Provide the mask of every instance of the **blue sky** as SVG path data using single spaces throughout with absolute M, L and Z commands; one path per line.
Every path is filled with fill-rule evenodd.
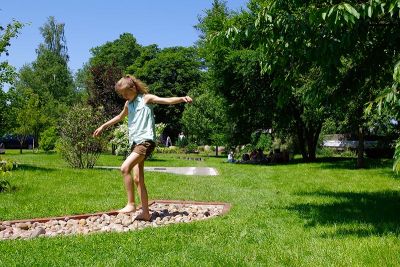
M 60 1 L 52 0 L 39 0 L 31 1 L 8 0 L 0 4 L 0 25 L 5 25 L 14 19 L 31 24 L 24 27 L 18 38 L 12 40 L 9 50 L 10 56 L 2 55 L 1 61 L 7 59 L 11 65 L 18 69 L 27 63 L 33 62 L 36 58 L 35 50 L 43 40 L 39 29 L 47 20 L 48 16 L 54 16 L 59 23 L 65 23 L 65 32 L 70 59 L 69 66 L 74 72 L 81 67 L 91 56 L 90 49 L 116 39 L 124 32 L 132 33 L 141 45 L 157 44 L 160 48 L 175 46 L 191 46 L 198 38 L 199 33 L 192 27 L 198 23 L 198 16 L 204 14 L 204 10 L 210 8 L 213 0 L 144 0 L 140 1 L 134 0 L 113 1 L 77 0 Z M 247 0 L 227 0 L 228 8 L 236 11 L 246 7 Z

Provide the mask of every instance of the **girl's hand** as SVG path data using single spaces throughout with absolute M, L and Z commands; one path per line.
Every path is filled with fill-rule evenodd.
M 187 96 L 183 97 L 182 98 L 183 102 L 188 103 L 192 103 L 193 99 L 192 101 L 191 97 Z
M 105 127 L 101 126 L 95 130 L 93 134 L 93 137 L 96 137 L 100 135 L 104 129 L 104 128 Z

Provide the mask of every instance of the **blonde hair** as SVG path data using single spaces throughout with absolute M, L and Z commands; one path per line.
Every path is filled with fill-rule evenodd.
M 148 86 L 140 80 L 135 77 L 132 75 L 126 75 L 120 79 L 116 84 L 115 87 L 115 91 L 118 93 L 124 90 L 130 89 L 131 88 L 135 88 L 139 94 L 147 94 L 149 90 L 148 91 Z

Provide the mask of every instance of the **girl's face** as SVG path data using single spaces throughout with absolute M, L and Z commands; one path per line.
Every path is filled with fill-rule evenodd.
M 136 89 L 131 87 L 132 88 L 127 88 L 120 91 L 120 95 L 126 100 L 131 101 L 135 98 L 137 94 Z

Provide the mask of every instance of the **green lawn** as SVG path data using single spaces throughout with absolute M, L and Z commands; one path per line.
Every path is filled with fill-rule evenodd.
M 231 212 L 221 217 L 188 224 L 178 224 L 160 228 L 149 228 L 139 231 L 124 233 L 107 233 L 26 240 L 0 241 L 0 266 L 18 265 L 23 266 L 63 265 L 118 266 L 124 265 L 171 266 L 266 266 L 400 266 L 400 179 L 391 174 L 391 161 L 368 161 L 369 169 L 355 170 L 353 159 L 323 159 L 317 163 L 307 164 L 300 161 L 292 164 L 268 166 L 231 164 L 223 163 L 224 158 L 208 158 L 203 162 L 177 159 L 178 155 L 156 155 L 145 166 L 202 166 L 217 167 L 220 176 L 185 176 L 152 172 L 146 172 L 146 182 L 150 199 L 166 199 L 228 202 L 232 204 Z M 33 153 L 25 151 L 21 156 L 18 151 L 7 151 L 6 157 L 14 159 L 22 164 L 8 180 L 18 188 L 14 193 L 0 193 L 0 220 L 21 219 L 103 211 L 121 208 L 125 203 L 125 194 L 118 170 L 75 170 L 68 167 L 56 154 Z M 109 155 L 102 155 L 97 165 L 120 166 L 121 158 Z

